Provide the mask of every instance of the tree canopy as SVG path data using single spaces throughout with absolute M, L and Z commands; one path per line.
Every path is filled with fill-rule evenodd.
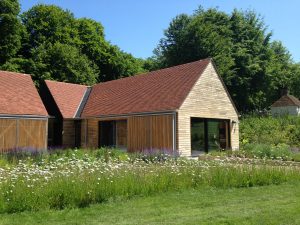
M 142 60 L 134 58 L 131 54 L 126 53 L 121 50 L 117 46 L 113 45 L 105 39 L 103 26 L 99 22 L 85 18 L 76 19 L 71 12 L 54 5 L 47 5 L 39 4 L 33 7 L 19 16 L 19 2 L 16 0 L 1 0 L 0 21 L 0 30 L 3 26 L 6 32 L 1 32 L 4 38 L 0 40 L 0 69 L 30 73 L 38 84 L 40 80 L 47 79 L 76 83 L 86 84 L 90 85 L 99 82 L 111 80 L 144 72 Z M 11 18 L 6 23 L 3 18 L 7 17 Z
M 166 67 L 189 62 L 209 57 L 213 58 L 220 74 L 223 78 L 235 103 L 240 111 L 259 110 L 269 106 L 279 95 L 282 88 L 288 87 L 295 93 L 292 80 L 294 76 L 300 76 L 300 74 L 295 74 L 296 70 L 289 53 L 280 41 L 271 41 L 272 34 L 268 32 L 262 18 L 253 11 L 244 11 L 234 10 L 231 14 L 227 14 L 214 8 L 206 10 L 200 7 L 194 14 L 190 15 L 183 14 L 176 17 L 172 20 L 164 35 L 155 51 L 156 59 L 156 64 L 160 67 Z
M 147 59 L 137 59 L 106 40 L 102 23 L 86 18 L 75 18 L 71 12 L 54 5 L 38 4 L 20 15 L 20 5 L 18 0 L 0 0 L 0 69 L 32 74 L 37 86 L 41 80 L 47 79 L 91 85 L 98 82 L 103 82 L 153 70 L 189 62 L 209 57 L 213 59 L 239 111 L 261 110 L 270 106 L 272 102 L 279 97 L 282 89 L 289 88 L 290 92 L 300 98 L 300 64 L 294 63 L 288 51 L 281 42 L 272 40 L 272 34 L 264 23 L 263 18 L 253 11 L 234 10 L 230 13 L 226 13 L 214 8 L 205 10 L 200 7 L 191 15 L 182 14 L 175 17 L 170 23 L 152 56 Z

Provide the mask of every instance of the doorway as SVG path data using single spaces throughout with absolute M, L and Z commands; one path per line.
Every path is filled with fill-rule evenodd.
M 191 147 L 192 151 L 203 151 L 207 152 L 211 150 L 227 149 L 230 148 L 230 128 L 229 124 L 230 120 L 219 119 L 197 118 L 191 118 Z
M 116 145 L 116 122 L 114 121 L 100 121 L 99 124 L 99 147 L 115 147 Z
M 113 121 L 99 121 L 99 141 L 98 146 L 101 147 L 116 147 L 125 150 L 127 149 L 127 120 L 115 120 Z

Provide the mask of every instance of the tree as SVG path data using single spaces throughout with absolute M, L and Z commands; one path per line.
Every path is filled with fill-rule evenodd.
M 34 55 L 33 61 L 35 62 L 34 72 L 34 76 L 35 80 L 39 80 L 50 79 L 80 84 L 84 84 L 91 85 L 96 83 L 96 79 L 98 75 L 98 68 L 93 62 L 89 60 L 87 56 L 83 54 L 75 47 L 57 42 L 58 43 L 53 44 L 41 45 L 37 49 L 33 50 L 32 55 Z
M 29 35 L 29 48 L 36 48 L 43 44 L 48 43 L 53 43 L 59 42 L 65 44 L 74 44 L 78 41 L 77 38 L 77 31 L 75 27 L 75 20 L 74 16 L 70 11 L 61 9 L 60 7 L 52 5 L 46 5 L 40 4 L 33 7 L 26 12 L 21 15 L 22 21 Z
M 0 0 L 0 65 L 3 64 L 15 56 L 19 50 L 21 46 L 21 42 L 22 26 L 18 16 L 20 10 L 20 6 L 18 0 Z
M 262 18 L 253 11 L 244 11 L 234 10 L 230 15 L 215 9 L 204 10 L 201 6 L 192 16 L 180 15 L 174 18 L 165 32 L 165 37 L 161 39 L 155 53 L 161 67 L 165 67 L 193 61 L 209 57 L 213 58 L 217 66 L 219 72 L 223 78 L 236 105 L 240 111 L 245 111 L 262 109 L 269 106 L 277 94 L 279 89 L 286 84 L 290 77 L 292 60 L 287 50 L 280 44 L 270 41 L 271 33 L 268 32 Z

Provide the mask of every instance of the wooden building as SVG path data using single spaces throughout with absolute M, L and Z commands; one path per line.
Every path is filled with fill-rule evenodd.
M 22 149 L 39 150 L 47 148 L 47 128 L 48 114 L 36 89 L 30 75 L 12 72 L 0 71 L 0 152 L 6 152 L 6 151 Z
M 89 91 L 90 90 L 88 86 L 54 81 L 47 80 L 40 86 L 40 94 L 50 116 L 49 120 L 48 131 L 48 143 L 49 147 L 60 148 L 77 148 L 81 147 L 81 120 L 80 116 L 85 99 L 88 95 Z
M 48 90 L 48 95 L 42 95 L 49 114 L 63 120 L 58 133 L 63 132 L 63 140 L 68 132 L 68 139 L 66 143 L 70 146 L 78 146 L 79 140 L 76 136 L 80 137 L 80 146 L 87 148 L 97 148 L 103 146 L 114 146 L 132 152 L 153 149 L 161 149 L 187 156 L 200 151 L 208 151 L 214 149 L 239 149 L 239 141 L 238 114 L 222 80 L 218 74 L 211 58 L 198 61 L 121 79 L 98 84 L 91 87 L 49 81 L 45 83 Z M 68 117 L 62 111 L 69 111 Z M 80 132 L 76 133 L 79 128 L 79 123 L 81 127 Z M 57 110 L 50 113 L 50 108 Z M 53 136 L 54 143 L 58 137 Z M 50 94 L 54 99 L 49 98 Z M 76 121 L 80 121 L 76 126 Z M 68 125 L 63 124 L 68 121 Z

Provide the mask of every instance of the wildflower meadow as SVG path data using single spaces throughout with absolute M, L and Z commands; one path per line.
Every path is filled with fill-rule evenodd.
M 261 162 L 256 164 L 251 160 L 246 162 L 224 158 L 216 158 L 209 160 L 192 160 L 164 155 L 162 156 L 149 157 L 142 155 L 131 155 L 124 153 L 116 153 L 117 150 L 100 150 L 96 151 L 70 150 L 65 153 L 54 156 L 49 155 L 37 157 L 26 157 L 16 160 L 2 160 L 0 171 L 0 213 L 11 213 L 25 211 L 35 211 L 51 209 L 78 208 L 85 207 L 91 204 L 106 202 L 112 199 L 126 199 L 136 196 L 145 196 L 170 191 L 179 191 L 187 189 L 197 189 L 203 187 L 227 188 L 236 187 L 234 188 L 279 184 L 288 181 L 300 180 L 299 167 L 295 165 L 287 165 L 283 162 L 276 166 Z

